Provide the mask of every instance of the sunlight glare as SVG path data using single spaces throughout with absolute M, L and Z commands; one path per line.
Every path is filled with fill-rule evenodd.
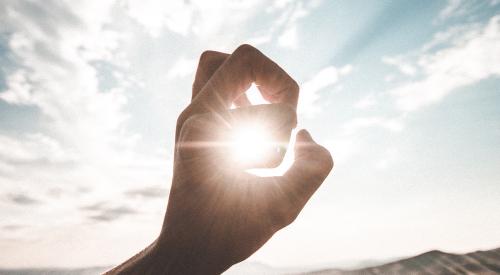
M 271 137 L 266 133 L 265 129 L 256 125 L 246 125 L 246 126 L 234 130 L 231 143 L 233 148 L 232 150 L 234 159 L 241 163 L 251 163 L 259 161 L 261 159 L 265 158 L 270 149 L 272 149 L 273 145 L 271 141 Z

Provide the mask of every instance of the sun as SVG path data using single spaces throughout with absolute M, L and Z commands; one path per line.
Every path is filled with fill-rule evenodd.
M 248 164 L 257 163 L 265 159 L 274 147 L 272 140 L 272 138 L 263 127 L 253 124 L 255 125 L 246 125 L 243 127 L 233 129 L 230 139 L 231 149 L 233 159 L 239 163 L 244 164 Z

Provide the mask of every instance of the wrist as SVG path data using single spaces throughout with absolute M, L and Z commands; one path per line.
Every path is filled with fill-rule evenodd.
M 180 274 L 201 274 L 205 275 L 218 274 L 222 273 L 232 265 L 224 265 L 224 259 L 215 257 L 216 253 L 211 253 L 206 250 L 208 240 L 200 240 L 195 242 L 183 240 L 180 238 L 170 238 L 156 241 L 154 251 L 154 256 L 156 262 L 162 262 L 162 268 L 165 272 L 160 274 L 171 274 L 175 275 Z
M 105 273 L 105 275 L 140 274 L 164 274 L 162 273 L 158 273 L 159 270 L 163 270 L 162 264 L 163 262 L 159 256 L 157 249 L 156 240 L 154 242 L 140 252 L 129 259 L 128 260 Z

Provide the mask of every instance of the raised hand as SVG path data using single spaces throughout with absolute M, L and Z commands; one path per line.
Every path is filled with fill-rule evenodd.
M 193 87 L 191 104 L 181 113 L 177 122 L 173 180 L 163 227 L 157 240 L 149 248 L 110 272 L 128 274 L 220 274 L 234 264 L 246 259 L 261 247 L 273 234 L 293 221 L 313 194 L 328 175 L 333 166 L 333 161 L 328 150 L 314 142 L 306 130 L 299 131 L 296 139 L 294 163 L 283 176 L 269 177 L 259 177 L 245 172 L 244 168 L 234 164 L 221 153 L 221 141 L 217 133 L 232 126 L 227 123 L 234 115 L 230 108 L 232 104 L 242 107 L 248 106 L 249 102 L 244 93 L 253 82 L 257 85 L 264 98 L 277 106 L 280 115 L 291 118 L 285 122 L 283 131 L 289 136 L 291 128 L 295 127 L 296 110 L 299 88 L 297 83 L 280 67 L 252 46 L 242 44 L 231 55 L 207 50 L 201 56 Z M 269 111 L 269 120 L 278 114 L 274 111 Z

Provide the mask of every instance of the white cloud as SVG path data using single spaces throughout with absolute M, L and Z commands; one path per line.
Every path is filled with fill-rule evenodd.
M 330 151 L 335 162 L 335 166 L 343 165 L 353 158 L 357 154 L 361 151 L 363 147 L 361 142 L 354 137 L 348 137 L 350 138 L 342 137 L 338 137 L 330 140 L 325 143 L 326 148 Z
M 472 24 L 459 25 L 453 26 L 444 31 L 441 31 L 434 34 L 432 39 L 428 42 L 424 44 L 421 48 L 423 52 L 427 52 L 435 49 L 439 47 L 448 47 L 453 45 L 459 43 L 465 39 L 471 39 L 479 35 L 479 31 L 481 27 L 481 24 L 470 23 Z M 474 29 L 477 31 L 472 31 Z
M 5 92 L 0 94 L 0 98 L 8 103 L 21 105 L 22 104 L 34 104 L 33 95 L 33 89 L 27 78 L 27 73 L 23 70 L 18 70 L 7 76 L 6 85 L 9 89 L 9 92 Z
M 416 71 L 415 67 L 412 65 L 402 60 L 401 57 L 383 57 L 381 62 L 391 65 L 396 66 L 403 74 L 411 76 L 415 75 Z
M 185 36 L 191 34 L 195 34 L 199 37 L 210 37 L 222 32 L 229 26 L 235 26 L 246 20 L 252 16 L 264 2 L 260 0 L 252 1 L 232 1 L 228 0 L 220 1 L 210 1 L 196 0 L 190 1 L 176 0 L 172 1 L 150 0 L 125 0 L 124 5 L 128 15 L 144 27 L 149 34 L 156 37 L 165 29 Z
M 329 66 L 322 69 L 317 73 L 310 79 L 303 84 L 302 83 L 301 89 L 298 110 L 299 113 L 304 114 L 308 116 L 312 116 L 319 112 L 321 108 L 317 103 L 320 96 L 319 93 L 320 91 L 337 83 L 340 77 L 348 75 L 352 70 L 352 65 L 346 65 L 339 69 L 333 66 Z
M 282 47 L 287 48 L 296 49 L 298 45 L 299 39 L 298 41 L 297 27 L 294 25 L 285 29 L 285 30 L 278 38 L 278 45 Z
M 278 45 L 284 48 L 296 49 L 299 45 L 300 41 L 298 31 L 298 24 L 300 20 L 310 14 L 312 10 L 316 8 L 320 5 L 321 1 L 279 1 L 268 11 L 283 9 L 282 15 L 275 21 L 274 27 L 271 31 L 281 30 L 277 38 Z
M 183 35 L 187 35 L 191 27 L 194 13 L 193 5 L 186 1 L 137 0 L 129 0 L 124 2 L 129 16 L 138 22 L 153 36 L 159 36 L 163 29 L 166 28 L 172 31 Z
M 176 78 L 180 78 L 188 76 L 194 73 L 195 70 L 197 66 L 197 60 L 193 59 L 188 59 L 184 57 L 181 57 L 173 64 L 171 69 L 167 72 L 167 77 L 171 79 Z
M 462 87 L 473 84 L 481 80 L 491 77 L 500 76 L 500 50 L 500 16 L 495 16 L 484 26 L 471 25 L 470 29 L 465 33 L 460 33 L 461 39 L 454 37 L 451 46 L 439 50 L 433 53 L 423 53 L 419 58 L 417 62 L 419 71 L 421 71 L 423 78 L 405 83 L 389 91 L 396 99 L 396 103 L 399 109 L 407 111 L 412 111 L 420 108 L 440 101 L 446 96 Z
M 442 20 L 455 16 L 464 15 L 465 11 L 462 6 L 464 1 L 462 0 L 448 0 L 447 4 L 443 10 L 441 10 L 441 11 L 438 18 Z
M 270 42 L 272 38 L 272 35 L 268 33 L 267 34 L 259 35 L 252 37 L 248 39 L 243 43 L 252 45 L 256 47 Z
M 374 116 L 369 117 L 355 118 L 345 123 L 342 127 L 346 135 L 351 135 L 363 129 L 373 127 L 379 127 L 395 132 L 401 131 L 404 127 L 403 121 L 403 117 L 390 118 L 386 117 Z
M 7 90 L 2 93 L 0 98 L 11 104 L 34 105 L 40 108 L 41 112 L 51 120 L 51 128 L 56 135 L 68 142 L 92 142 L 100 138 L 104 140 L 113 139 L 113 133 L 127 117 L 120 109 L 127 102 L 119 86 L 107 91 L 99 91 L 96 71 L 90 62 L 97 60 L 109 60 L 113 55 L 117 42 L 112 40 L 117 36 L 108 36 L 111 32 L 103 29 L 112 2 L 95 2 L 87 1 L 80 4 L 59 2 L 55 3 L 12 2 L 5 8 L 2 17 L 2 25 L 11 32 L 9 47 L 20 69 L 7 76 Z M 96 37 L 108 43 L 95 43 Z M 31 10 L 38 10 L 38 14 L 30 14 Z M 45 16 L 51 16 L 51 21 L 46 21 Z M 69 16 L 78 13 L 78 17 Z M 87 59 L 90 55 L 93 59 Z
M 441 23 L 445 21 L 450 19 L 461 18 L 472 18 L 478 10 L 483 9 L 487 9 L 498 4 L 500 2 L 497 0 L 490 0 L 486 1 L 482 0 L 448 0 L 446 4 L 439 14 L 435 23 Z
M 40 160 L 45 160 L 49 162 L 69 162 L 75 160 L 71 153 L 64 150 L 58 141 L 41 133 L 35 133 L 22 138 L 17 138 L 15 139 L 4 135 L 0 135 L 0 144 L 3 144 L 0 148 L 0 158 L 15 163 L 32 162 Z

